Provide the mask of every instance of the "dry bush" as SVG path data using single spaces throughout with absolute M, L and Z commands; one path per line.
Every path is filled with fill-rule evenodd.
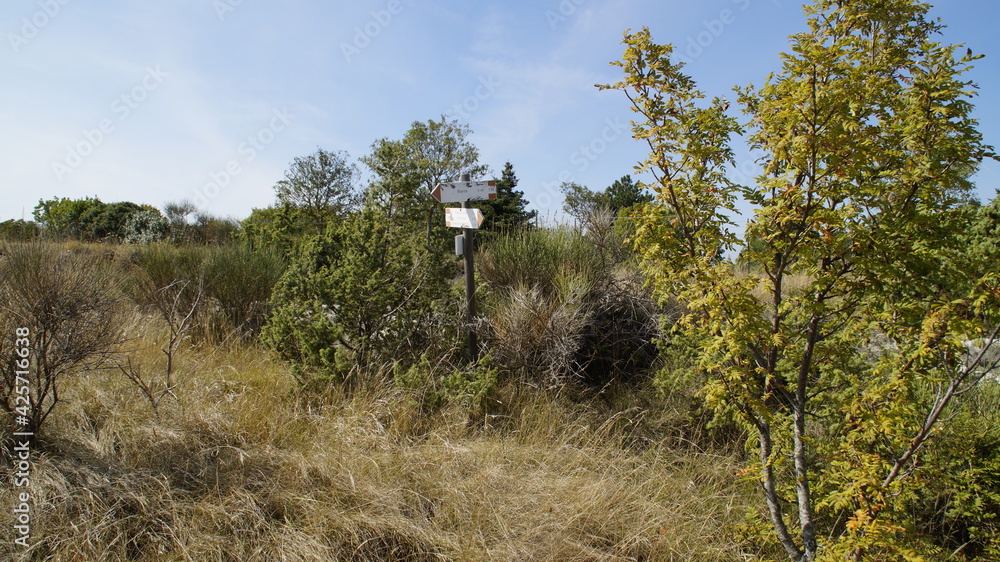
M 487 284 L 483 336 L 499 368 L 526 381 L 560 384 L 571 378 L 577 378 L 596 388 L 614 381 L 636 380 L 648 373 L 657 355 L 654 340 L 659 337 L 660 312 L 623 242 L 623 236 L 612 215 L 606 211 L 596 210 L 587 216 L 586 231 L 565 227 L 524 230 L 495 234 L 485 242 L 480 261 L 480 272 Z
M 518 374 L 520 379 L 553 384 L 560 383 L 575 373 L 573 360 L 583 342 L 583 331 L 589 320 L 589 313 L 584 302 L 586 290 L 577 283 L 569 281 L 565 289 L 555 294 L 546 294 L 536 286 L 529 288 L 523 286 L 508 290 L 496 306 L 486 327 L 487 337 L 492 353 L 503 368 Z
M 72 252 L 41 241 L 4 245 L 0 259 L 0 354 L 5 368 L 0 380 L 0 401 L 11 422 L 15 419 L 17 390 L 25 386 L 29 389 L 30 404 L 28 416 L 18 413 L 17 418 L 27 418 L 27 424 L 20 424 L 19 430 L 37 433 L 60 400 L 60 386 L 65 378 L 107 367 L 122 339 L 118 326 L 121 311 L 117 277 L 102 255 L 87 251 Z M 19 384 L 15 377 L 15 362 L 14 347 L 16 330 L 27 328 L 27 345 L 17 347 L 30 350 L 30 366 L 27 385 Z

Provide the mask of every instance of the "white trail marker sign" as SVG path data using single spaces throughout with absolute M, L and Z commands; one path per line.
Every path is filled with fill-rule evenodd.
M 442 203 L 448 203 L 463 202 L 471 200 L 475 200 L 496 199 L 496 180 L 490 180 L 488 181 L 464 181 L 441 183 L 434 187 L 431 194 L 436 200 Z
M 482 224 L 484 220 L 484 216 L 479 209 L 471 208 L 447 208 L 445 220 L 448 227 L 468 229 L 478 229 Z

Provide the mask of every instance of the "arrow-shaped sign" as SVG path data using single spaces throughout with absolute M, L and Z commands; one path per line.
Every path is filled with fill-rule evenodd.
M 496 180 L 489 181 L 464 181 L 444 183 L 439 184 L 433 188 L 432 195 L 436 200 L 442 203 L 464 202 L 470 200 L 496 199 Z
M 469 208 L 446 208 L 446 227 L 478 229 L 484 221 L 484 216 L 479 209 Z

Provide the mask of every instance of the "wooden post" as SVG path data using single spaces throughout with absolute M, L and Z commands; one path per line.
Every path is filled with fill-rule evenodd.
M 476 312 L 475 291 L 474 254 L 475 250 L 474 229 L 468 228 L 463 228 L 465 281 L 467 300 L 466 319 L 468 332 L 467 339 L 469 359 L 470 363 L 478 362 L 478 340 L 475 325 Z M 471 208 L 471 201 L 467 200 L 461 203 L 463 209 Z M 470 174 L 462 174 L 459 181 L 470 181 Z

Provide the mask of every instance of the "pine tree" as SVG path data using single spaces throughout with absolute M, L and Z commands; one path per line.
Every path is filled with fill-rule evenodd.
M 485 218 L 483 229 L 495 231 L 513 229 L 528 225 L 537 216 L 537 211 L 528 211 L 526 207 L 528 202 L 524 197 L 523 191 L 515 189 L 519 182 L 511 163 L 506 162 L 500 178 L 496 180 L 497 198 L 492 200 L 477 202 Z

